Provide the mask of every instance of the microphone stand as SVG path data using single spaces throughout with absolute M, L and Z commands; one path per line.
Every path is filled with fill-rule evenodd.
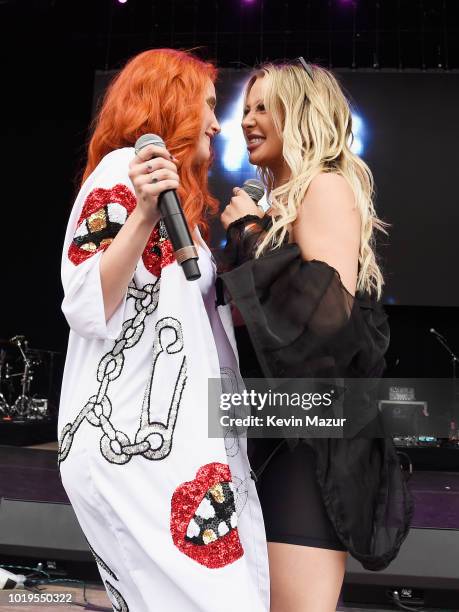
M 445 349 L 451 357 L 452 366 L 453 386 L 453 394 L 452 417 L 452 421 L 454 422 L 455 430 L 454 432 L 450 431 L 450 436 L 453 435 L 453 442 L 457 445 L 459 441 L 458 436 L 458 419 L 459 415 L 456 409 L 457 395 L 457 363 L 459 363 L 459 358 L 458 358 L 442 336 L 437 333 L 433 332 L 434 335 L 438 341 Z

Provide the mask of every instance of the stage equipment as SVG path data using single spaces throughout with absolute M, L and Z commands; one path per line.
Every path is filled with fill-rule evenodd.
M 396 438 L 414 439 L 427 433 L 427 426 L 424 431 L 424 428 L 427 424 L 429 415 L 427 402 L 423 401 L 389 400 L 379 400 L 378 407 L 381 413 L 385 431 L 390 435 Z
M 30 348 L 27 339 L 21 335 L 17 335 L 9 340 L 0 340 L 0 444 L 23 445 L 50 441 L 56 439 L 56 412 L 53 408 L 50 400 L 52 393 L 52 381 L 55 357 L 58 353 L 54 351 Z
M 430 328 L 430 332 L 450 355 L 452 368 L 453 390 L 451 421 L 449 437 L 453 443 L 459 442 L 459 430 L 457 426 L 459 419 L 459 410 L 457 406 L 458 395 L 457 394 L 457 363 L 459 363 L 459 359 L 455 354 L 448 344 L 447 339 L 434 328 Z
M 42 558 L 48 560 L 94 561 L 89 547 L 70 504 L 61 503 L 33 502 L 0 498 L 0 549 L 3 556 Z
M 24 336 L 17 335 L 10 339 L 9 344 L 18 349 L 22 362 L 22 371 L 18 372 L 14 372 L 12 366 L 6 363 L 6 351 L 2 349 L 0 356 L 0 385 L 6 382 L 10 384 L 9 396 L 11 397 L 11 387 L 14 386 L 14 379 L 20 379 L 20 385 L 19 392 L 15 400 L 10 404 L 0 388 L 0 415 L 3 420 L 12 420 L 41 419 L 49 417 L 48 408 L 48 398 L 37 398 L 31 395 L 31 386 L 34 379 L 34 369 L 42 363 L 42 358 L 41 351 L 29 349 L 27 341 Z
M 7 365 L 6 362 L 6 351 L 2 348 L 0 351 L 0 418 L 7 415 L 9 410 L 9 405 L 7 401 L 3 392 L 3 383 Z
M 419 606 L 427 606 L 436 607 L 447 606 L 457 610 L 459 605 L 459 565 L 457 561 L 459 553 L 459 529 L 422 529 L 416 528 L 411 530 L 398 555 L 388 568 L 380 572 L 372 572 L 365 570 L 353 557 L 348 557 L 345 579 L 342 593 L 343 601 L 347 604 L 390 604 L 397 600 L 414 610 Z
M 459 554 L 459 463 L 456 463 L 456 470 L 447 472 L 429 471 L 414 471 L 408 481 L 408 485 L 414 500 L 414 511 L 411 530 L 402 545 L 398 555 L 387 568 L 379 572 L 366 571 L 355 559 L 348 557 L 343 592 L 343 599 L 346 604 L 353 604 L 357 608 L 361 604 L 386 606 L 396 608 L 398 604 L 407 605 L 409 609 L 417 610 L 419 606 L 459 610 L 459 565 L 457 561 Z M 407 450 L 401 453 L 401 459 L 405 465 L 412 459 Z M 415 459 L 412 464 L 417 468 L 417 463 Z M 443 449 L 428 449 L 436 452 Z
M 35 502 L 0 498 L 0 564 L 6 565 L 33 566 L 41 564 L 46 572 L 54 578 L 64 578 L 69 576 L 83 580 L 100 581 L 100 576 L 96 563 L 70 504 L 64 503 Z

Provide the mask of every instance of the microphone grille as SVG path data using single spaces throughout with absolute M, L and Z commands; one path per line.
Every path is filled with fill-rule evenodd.
M 135 144 L 135 150 L 136 154 L 143 148 L 149 145 L 153 145 L 165 148 L 166 145 L 161 137 L 155 134 L 144 134 L 138 138 Z
M 257 203 L 263 196 L 265 191 L 263 183 L 259 180 L 255 179 L 248 179 L 243 183 L 242 189 Z

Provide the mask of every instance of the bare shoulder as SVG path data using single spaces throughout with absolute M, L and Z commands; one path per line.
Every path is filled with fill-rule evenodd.
M 297 227 L 319 230 L 323 236 L 327 234 L 331 237 L 356 235 L 360 233 L 360 215 L 357 208 L 353 191 L 349 183 L 344 177 L 334 173 L 322 173 L 313 179 L 300 206 L 296 223 Z
M 308 208 L 317 206 L 323 209 L 334 209 L 334 212 L 343 211 L 343 212 L 355 209 L 355 200 L 353 191 L 347 180 L 341 175 L 334 173 L 321 173 L 313 179 L 307 191 L 303 202 Z
M 325 262 L 336 269 L 339 273 L 343 283 L 350 293 L 354 293 L 356 285 L 360 239 L 361 217 L 355 201 L 353 190 L 345 178 L 337 174 L 329 173 L 323 173 L 313 179 L 299 208 L 297 218 L 293 226 L 293 239 L 299 246 L 305 260 L 317 260 Z

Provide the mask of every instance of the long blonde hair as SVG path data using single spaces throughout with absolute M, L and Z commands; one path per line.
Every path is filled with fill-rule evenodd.
M 276 212 L 273 224 L 257 251 L 257 257 L 269 246 L 277 247 L 282 244 L 291 225 L 297 217 L 299 208 L 311 182 L 319 173 L 334 172 L 344 177 L 351 186 L 361 218 L 361 230 L 357 290 L 376 294 L 380 297 L 384 280 L 376 259 L 374 249 L 374 230 L 385 231 L 386 224 L 377 217 L 373 202 L 374 186 L 372 173 L 366 163 L 357 155 L 351 151 L 352 137 L 352 118 L 350 106 L 335 77 L 324 68 L 313 65 L 313 80 L 301 65 L 267 63 L 253 74 L 246 87 L 246 98 L 256 78 L 264 78 L 264 106 L 271 113 L 275 127 L 283 141 L 283 156 L 291 172 L 288 182 L 274 189 L 274 177 L 268 168 L 259 168 L 259 172 L 270 193 L 272 204 Z

